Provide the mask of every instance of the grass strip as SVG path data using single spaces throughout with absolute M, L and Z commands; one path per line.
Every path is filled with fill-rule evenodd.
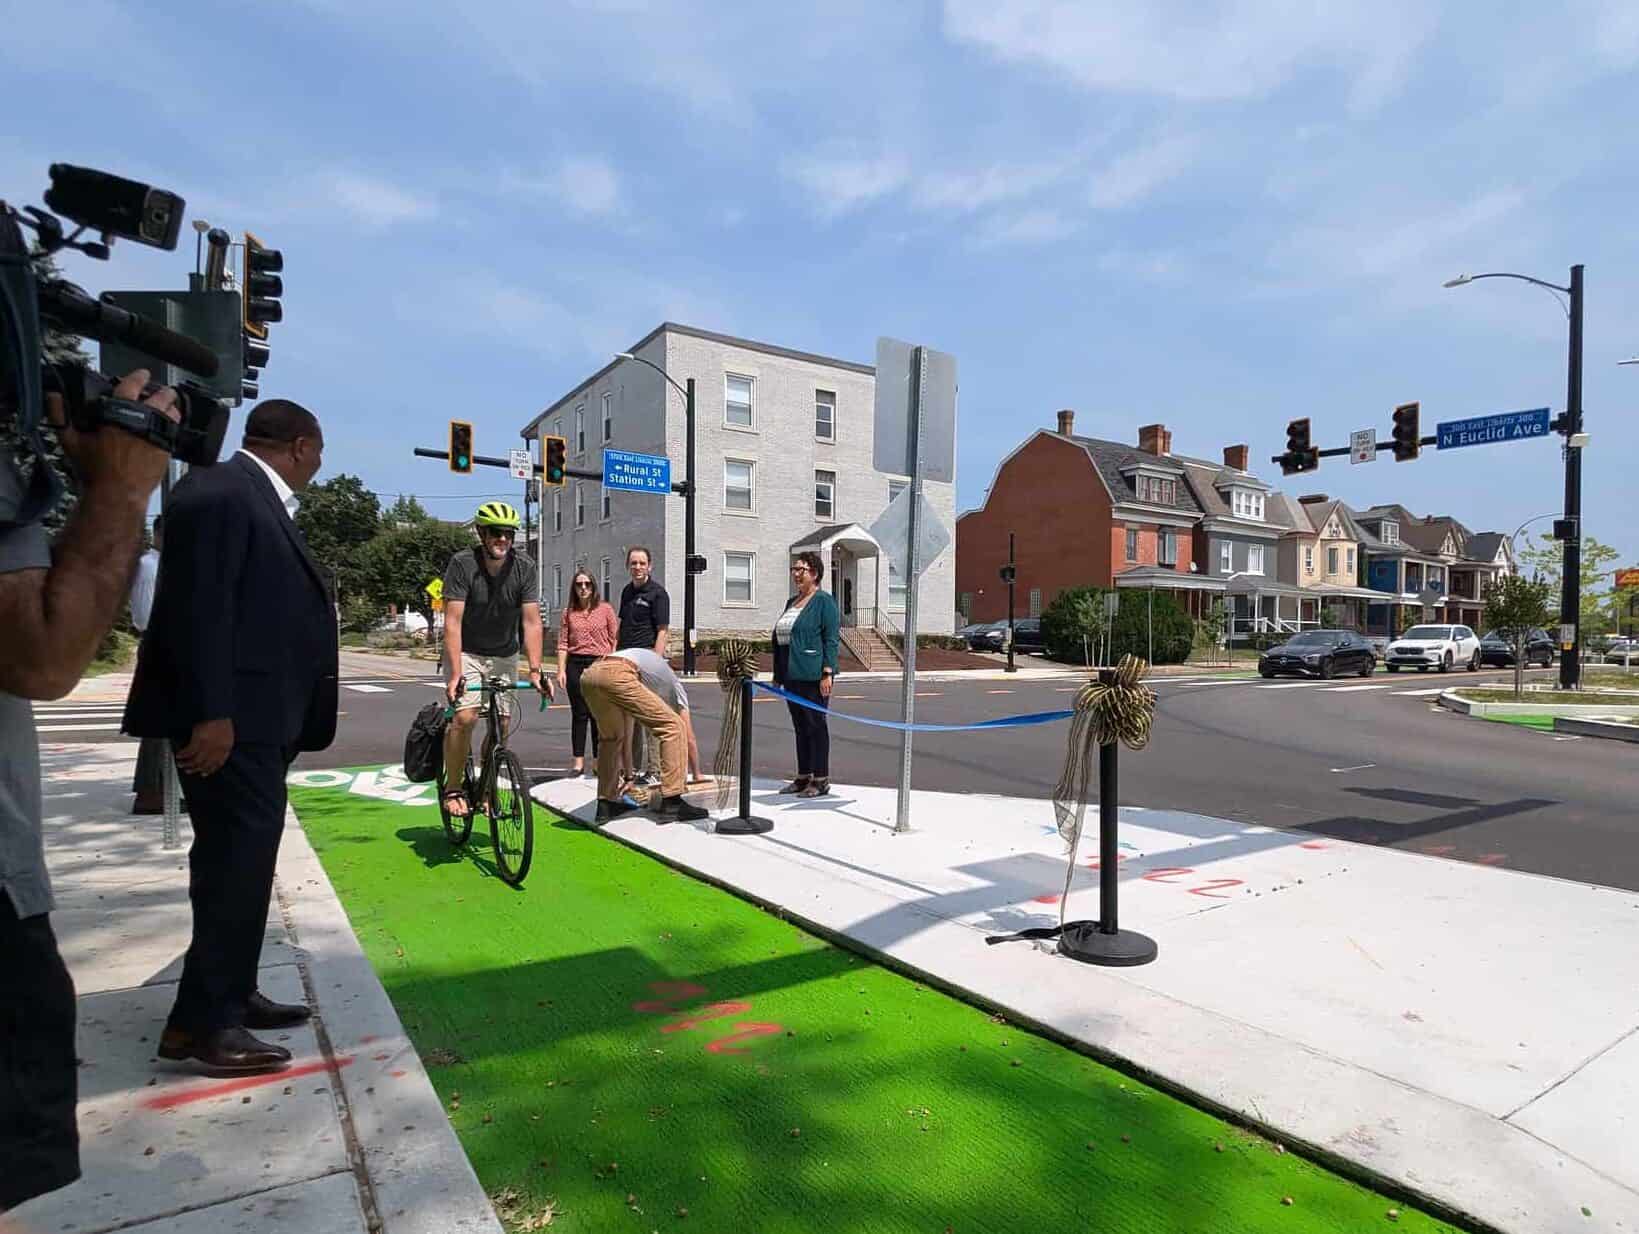
M 435 808 L 362 797 L 345 786 L 291 788 L 291 799 L 373 964 L 417 1047 L 478 1175 L 510 1229 L 868 1234 L 1097 1230 L 1104 1234 L 1315 1234 L 1384 1228 L 1445 1232 L 1457 1228 L 1386 1198 L 1119 1072 L 831 945 L 723 891 L 692 879 L 538 807 L 534 871 L 516 892 L 495 878 L 482 822 L 465 852 L 448 846 Z

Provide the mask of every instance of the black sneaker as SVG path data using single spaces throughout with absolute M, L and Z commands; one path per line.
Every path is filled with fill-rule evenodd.
M 682 796 L 663 798 L 660 804 L 652 810 L 656 818 L 661 822 L 684 821 L 697 821 L 709 817 L 709 811 L 686 801 Z
M 636 805 L 626 800 L 611 801 L 599 798 L 596 805 L 595 822 L 604 823 L 629 813 L 636 809 Z

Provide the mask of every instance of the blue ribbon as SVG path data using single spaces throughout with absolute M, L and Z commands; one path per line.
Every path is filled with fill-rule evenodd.
M 967 724 L 908 724 L 898 721 L 881 720 L 832 711 L 829 707 L 790 693 L 778 687 L 758 681 L 751 681 L 755 688 L 784 699 L 790 703 L 823 713 L 838 719 L 893 730 L 926 732 L 937 731 L 944 732 L 986 730 L 1044 724 L 1069 719 L 1075 714 L 1073 710 L 1059 710 L 1008 716 Z

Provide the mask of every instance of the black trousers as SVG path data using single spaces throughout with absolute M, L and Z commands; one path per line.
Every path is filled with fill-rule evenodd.
M 587 706 L 580 685 L 580 679 L 585 670 L 599 658 L 591 655 L 571 654 L 567 658 L 566 673 L 567 685 L 572 714 L 572 747 L 575 758 L 585 758 L 588 730 L 591 738 L 591 753 L 595 758 L 598 750 L 598 732 L 596 722 Z
M 829 778 L 829 741 L 828 718 L 823 712 L 788 702 L 795 733 L 797 768 L 798 775 L 807 775 L 819 778 Z M 781 687 L 789 693 L 812 701 L 823 707 L 828 707 L 828 700 L 821 695 L 819 682 L 802 682 L 784 681 Z
M 195 834 L 189 857 L 193 933 L 168 1026 L 200 1035 L 243 1024 L 247 1001 L 256 988 L 259 959 L 266 928 L 277 854 L 284 824 L 286 801 L 285 777 L 291 757 L 276 745 L 236 745 L 225 764 L 210 776 L 180 775 Z
M 0 1073 L 0 1213 L 72 1182 L 80 1176 L 76 1119 L 77 1082 L 75 989 L 60 955 L 47 913 L 19 920 L 9 895 L 0 893 Z

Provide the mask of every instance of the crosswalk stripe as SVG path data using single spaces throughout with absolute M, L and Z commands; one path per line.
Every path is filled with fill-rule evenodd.
M 1379 685 L 1354 685 L 1338 687 L 1329 687 L 1323 692 L 1357 692 L 1383 690 L 1390 687 L 1385 684 Z
M 1307 688 L 1317 683 L 1306 681 L 1291 682 L 1259 685 L 1255 688 L 1262 690 L 1285 690 L 1303 688 Z
M 354 692 L 367 693 L 387 693 L 392 691 L 389 688 L 370 684 L 354 684 L 344 683 L 344 688 Z
M 1415 690 L 1396 691 L 1394 696 L 1401 697 L 1427 697 L 1442 694 L 1444 691 L 1444 686 L 1439 688 Z
M 41 732 L 69 732 L 92 731 L 117 731 L 121 728 L 117 722 L 108 724 L 62 724 L 38 725 L 37 729 Z
M 111 711 L 109 712 L 36 712 L 36 718 L 40 720 L 64 721 L 69 720 L 119 720 L 123 718 L 123 711 Z

